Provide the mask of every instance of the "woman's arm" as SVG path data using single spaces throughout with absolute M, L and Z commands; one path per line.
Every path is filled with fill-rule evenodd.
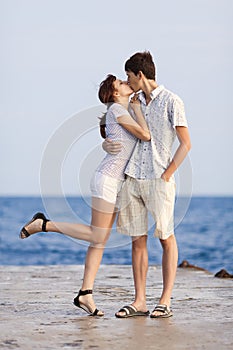
M 136 117 L 136 121 L 129 115 L 123 115 L 117 118 L 118 123 L 127 130 L 135 136 L 140 139 L 144 141 L 150 141 L 151 138 L 149 130 L 146 122 L 142 112 L 141 110 L 140 103 L 138 100 L 137 96 L 132 98 L 130 102 L 131 104 L 131 108 L 132 108 L 134 112 Z
M 132 134 L 138 138 L 144 141 L 150 141 L 151 138 L 150 135 L 149 131 L 143 129 L 133 118 L 128 115 L 124 115 L 117 118 L 118 123 Z

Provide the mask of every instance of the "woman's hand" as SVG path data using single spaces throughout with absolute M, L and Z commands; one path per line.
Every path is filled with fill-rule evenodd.
M 140 102 L 138 96 L 138 94 L 134 94 L 130 101 L 130 105 L 134 112 L 135 112 L 140 109 Z

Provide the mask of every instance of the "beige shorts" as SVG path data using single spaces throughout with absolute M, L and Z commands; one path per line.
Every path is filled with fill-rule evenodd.
M 96 171 L 93 175 L 90 184 L 90 188 L 92 197 L 95 197 L 103 199 L 108 202 L 115 204 L 117 199 L 117 196 L 121 188 L 124 181 L 108 176 Z
M 174 213 L 175 191 L 175 182 L 166 182 L 161 178 L 150 180 L 143 180 L 127 177 L 126 181 L 125 181 L 119 194 L 119 198 L 120 212 L 117 221 L 117 231 L 130 236 L 138 236 L 147 235 L 148 229 L 148 212 L 150 212 L 156 224 L 156 227 L 154 235 L 161 239 L 166 239 L 174 233 Z

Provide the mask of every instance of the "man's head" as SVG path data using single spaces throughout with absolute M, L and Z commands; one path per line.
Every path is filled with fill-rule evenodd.
M 134 91 L 139 91 L 142 87 L 142 78 L 150 80 L 155 80 L 156 70 L 156 68 L 151 55 L 150 52 L 146 51 L 144 52 L 140 52 L 136 53 L 127 60 L 125 64 L 125 70 L 128 77 L 128 82 Z

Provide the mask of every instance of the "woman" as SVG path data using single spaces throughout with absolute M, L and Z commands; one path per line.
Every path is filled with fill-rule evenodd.
M 90 226 L 84 224 L 60 222 L 53 222 L 47 219 L 42 213 L 38 213 L 21 229 L 20 238 L 24 239 L 38 232 L 56 232 L 70 236 L 74 238 L 87 241 L 91 243 L 86 256 L 84 276 L 82 286 L 74 302 L 77 307 L 81 308 L 91 315 L 103 316 L 105 314 L 96 308 L 92 295 L 92 291 L 95 279 L 102 257 L 105 245 L 109 237 L 112 226 L 116 216 L 117 208 L 116 202 L 118 194 L 124 180 L 124 170 L 138 138 L 145 141 L 150 141 L 150 134 L 146 123 L 141 111 L 139 102 L 136 96 L 131 99 L 130 105 L 136 120 L 132 118 L 128 111 L 129 103 L 129 96 L 134 92 L 127 83 L 120 80 L 112 75 L 108 75 L 106 79 L 101 83 L 99 90 L 99 100 L 107 106 L 105 135 L 113 140 L 121 142 L 123 146 L 121 152 L 117 154 L 107 154 L 96 170 L 91 181 L 92 205 L 92 217 Z M 103 124 L 102 126 L 102 135 L 103 133 Z

